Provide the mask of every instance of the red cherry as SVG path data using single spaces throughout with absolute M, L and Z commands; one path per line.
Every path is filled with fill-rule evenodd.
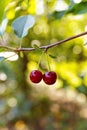
M 30 74 L 30 80 L 34 83 L 39 83 L 42 79 L 42 73 L 38 70 L 33 70 Z
M 55 83 L 57 78 L 57 74 L 53 71 L 48 71 L 50 72 L 46 72 L 43 76 L 43 79 L 46 84 L 51 85 Z

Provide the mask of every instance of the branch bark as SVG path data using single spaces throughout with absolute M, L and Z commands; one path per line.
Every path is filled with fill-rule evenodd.
M 77 35 L 73 36 L 72 36 L 63 40 L 60 41 L 52 44 L 47 44 L 49 45 L 39 47 L 40 49 L 44 49 L 47 50 L 58 45 L 69 41 L 82 36 L 85 35 L 87 35 L 87 32 L 84 32 Z M 32 51 L 36 49 L 34 48 L 15 48 L 7 46 L 1 45 L 0 44 L 0 48 L 5 48 L 7 50 L 15 52 L 26 51 Z

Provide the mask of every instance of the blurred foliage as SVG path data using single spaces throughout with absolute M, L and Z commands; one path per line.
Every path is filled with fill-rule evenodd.
M 6 31 L 2 37 L 0 37 L 0 43 L 9 46 L 18 48 L 20 46 L 20 42 L 22 42 L 22 47 L 33 47 L 37 50 L 30 52 L 23 52 L 15 54 L 15 53 L 6 52 L 6 50 L 0 49 L 0 130 L 87 130 L 87 70 L 87 35 L 70 41 L 52 48 L 48 49 L 49 61 L 51 70 L 56 71 L 58 77 L 57 82 L 53 85 L 49 86 L 42 82 L 38 84 L 33 84 L 29 79 L 29 73 L 34 69 L 38 69 L 38 63 L 40 59 L 42 52 L 39 48 L 39 46 L 51 44 L 69 37 L 78 34 L 87 30 L 87 0 L 0 0 L 0 24 L 6 16 L 7 20 L 8 18 L 8 23 L 6 29 Z M 32 15 L 36 18 L 35 24 L 29 31 L 26 37 L 25 36 L 22 40 L 16 36 L 12 29 L 12 23 L 17 17 L 25 15 Z M 40 64 L 39 68 L 43 73 L 48 70 L 48 63 L 45 54 L 42 55 Z

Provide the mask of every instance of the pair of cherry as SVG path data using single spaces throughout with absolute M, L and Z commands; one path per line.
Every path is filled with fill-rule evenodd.
M 41 71 L 37 70 L 33 70 L 30 74 L 30 80 L 34 83 L 39 83 L 43 78 L 43 80 L 46 84 L 51 85 L 55 83 L 57 78 L 57 74 L 53 71 L 45 72 L 43 75 Z

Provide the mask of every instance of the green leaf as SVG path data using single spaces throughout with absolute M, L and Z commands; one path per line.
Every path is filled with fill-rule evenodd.
M 82 14 L 87 13 L 87 2 L 82 2 L 77 4 L 73 3 L 71 4 L 66 13 L 68 14 L 69 13 L 78 14 Z
M 50 54 L 49 56 L 54 59 L 58 57 L 55 56 Z
M 61 12 L 54 11 L 54 13 L 50 16 L 53 17 L 56 19 L 59 19 L 63 17 L 66 13 L 66 11 L 59 11 Z
M 23 52 L 21 52 L 19 53 L 21 58 L 25 57 L 24 56 Z
M 18 18 L 15 20 L 14 21 L 12 24 L 12 27 L 18 37 L 22 38 L 28 34 L 28 29 L 32 27 L 33 27 L 33 26 L 35 23 L 35 18 L 31 15 L 25 15 L 27 16 L 22 16 Z
M 87 94 L 87 87 L 83 86 L 79 86 L 78 88 L 77 86 L 77 90 L 82 93 Z
M 52 18 L 59 19 L 66 15 L 71 13 L 74 14 L 74 15 L 87 13 L 87 2 L 81 2 L 77 4 L 78 3 L 75 3 L 72 1 L 68 9 L 63 11 L 54 11 L 54 13 L 50 15 L 51 18 L 54 19 Z
M 40 49 L 35 43 L 34 46 L 33 46 L 37 52 L 41 52 L 42 54 L 42 49 Z
M 8 19 L 6 18 L 4 18 L 0 26 L 0 35 L 1 37 L 4 33 L 8 22 Z
M 4 60 L 4 57 L 2 55 L 0 58 L 0 62 Z

